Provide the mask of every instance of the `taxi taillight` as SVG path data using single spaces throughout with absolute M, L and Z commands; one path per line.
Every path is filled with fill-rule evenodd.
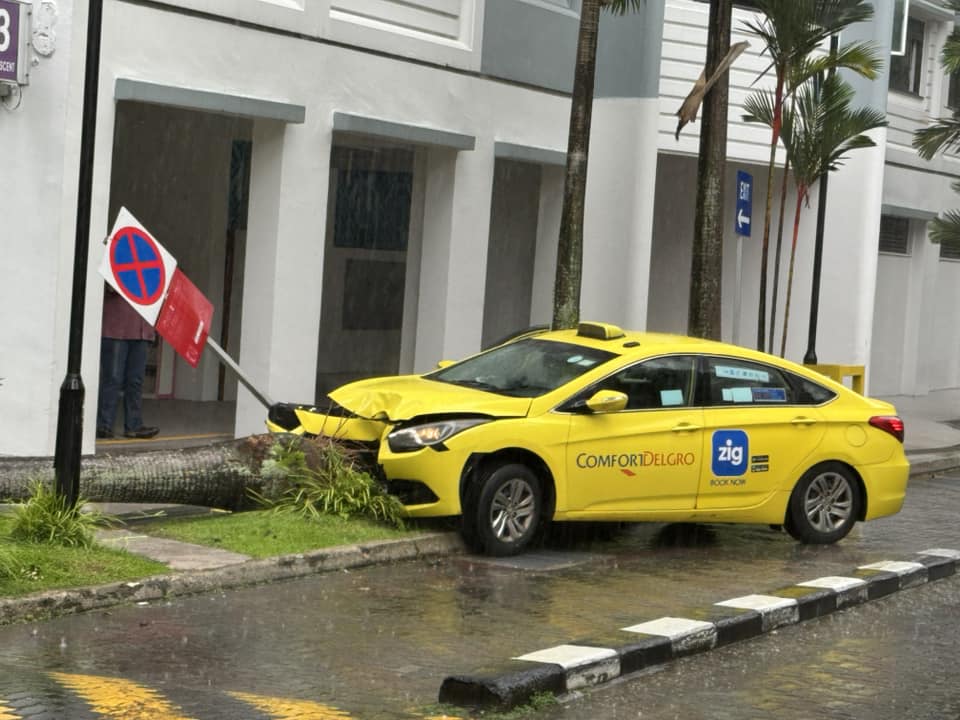
M 904 424 L 902 419 L 897 416 L 875 416 L 870 418 L 869 424 L 892 435 L 902 443 L 904 439 Z

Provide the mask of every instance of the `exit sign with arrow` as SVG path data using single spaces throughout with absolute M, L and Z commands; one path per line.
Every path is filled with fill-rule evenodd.
M 738 235 L 750 237 L 751 233 L 752 197 L 752 188 L 753 180 L 752 175 L 744 171 L 738 171 L 737 176 L 735 230 Z

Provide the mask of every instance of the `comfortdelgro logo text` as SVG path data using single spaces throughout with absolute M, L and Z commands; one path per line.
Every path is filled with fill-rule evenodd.
M 695 453 L 689 452 L 670 452 L 664 453 L 648 451 L 633 453 L 614 453 L 602 454 L 580 453 L 576 459 L 577 467 L 584 469 L 607 468 L 617 468 L 621 469 L 639 467 L 674 466 L 686 466 L 693 465 L 696 460 Z

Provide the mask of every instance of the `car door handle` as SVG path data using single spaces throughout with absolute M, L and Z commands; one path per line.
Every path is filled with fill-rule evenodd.
M 675 432 L 687 432 L 701 429 L 701 426 L 690 423 L 685 422 L 681 422 L 671 429 Z
M 812 425 L 817 423 L 819 421 L 817 419 L 803 416 L 795 418 L 790 422 L 794 425 Z

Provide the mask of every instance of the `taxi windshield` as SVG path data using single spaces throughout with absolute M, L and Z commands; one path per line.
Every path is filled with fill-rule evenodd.
M 554 390 L 615 357 L 616 353 L 568 343 L 531 338 L 527 338 L 503 345 L 430 374 L 428 378 L 442 382 L 465 386 L 499 394 L 517 397 L 536 397 Z

